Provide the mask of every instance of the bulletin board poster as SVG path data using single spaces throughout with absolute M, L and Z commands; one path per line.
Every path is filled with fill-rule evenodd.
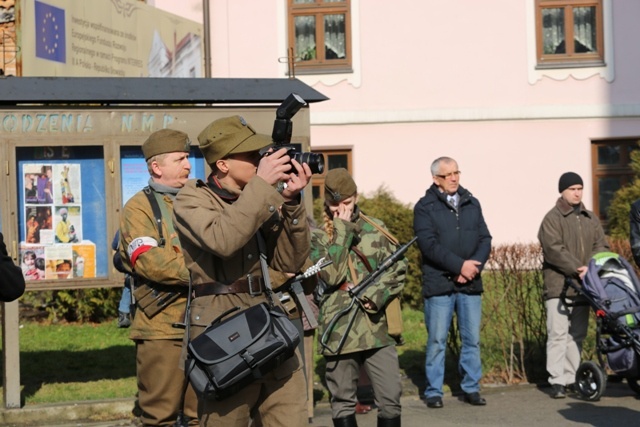
M 101 147 L 55 147 L 47 149 L 21 147 L 17 149 L 18 158 L 19 212 L 19 260 L 26 281 L 47 280 L 57 280 L 107 277 L 109 259 L 107 250 L 104 174 L 104 164 Z

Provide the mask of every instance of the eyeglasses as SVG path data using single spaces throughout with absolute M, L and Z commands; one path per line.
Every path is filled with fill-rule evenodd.
M 451 172 L 445 175 L 437 175 L 437 174 L 434 176 L 441 178 L 441 179 L 445 179 L 453 177 L 458 177 L 461 173 L 462 172 L 458 170 L 458 171 Z

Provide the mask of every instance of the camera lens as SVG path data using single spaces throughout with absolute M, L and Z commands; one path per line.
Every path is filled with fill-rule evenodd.
M 308 164 L 313 174 L 319 174 L 323 173 L 324 169 L 324 155 L 319 153 L 307 152 L 301 152 L 303 153 L 296 152 L 293 157 L 297 161 L 301 164 L 306 163 Z

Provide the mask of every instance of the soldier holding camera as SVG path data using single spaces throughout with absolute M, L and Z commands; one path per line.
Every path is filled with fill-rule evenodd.
M 180 367 L 180 359 L 184 330 L 176 328 L 172 325 L 183 321 L 186 307 L 189 275 L 172 219 L 173 201 L 180 188 L 188 181 L 190 166 L 188 156 L 190 145 L 187 134 L 175 130 L 163 129 L 152 134 L 141 146 L 150 175 L 149 186 L 135 194 L 124 206 L 120 224 L 120 253 L 124 269 L 136 278 L 135 294 L 138 306 L 131 327 L 130 338 L 136 342 L 136 365 L 138 389 L 138 400 L 142 413 L 141 420 L 145 426 L 173 426 L 179 414 L 184 382 L 184 374 Z M 197 398 L 190 386 L 185 397 L 184 414 L 192 419 L 188 425 L 197 425 Z
M 190 310 L 190 339 L 202 333 L 212 320 L 233 307 L 247 308 L 267 301 L 260 265 L 259 232 L 264 238 L 269 268 L 281 272 L 298 273 L 308 257 L 310 237 L 306 211 L 301 201 L 300 191 L 308 184 L 312 174 L 308 164 L 301 164 L 289 156 L 286 148 L 269 151 L 265 156 L 259 151 L 273 143 L 269 136 L 258 134 L 239 115 L 214 121 L 202 131 L 198 138 L 201 150 L 212 171 L 206 182 L 199 180 L 189 181 L 177 196 L 174 207 L 175 226 L 181 240 L 187 266 L 191 273 L 194 297 Z M 200 397 L 199 414 L 203 426 L 247 426 L 252 417 L 258 416 L 267 426 L 298 426 L 307 424 L 306 401 L 300 398 L 307 393 L 300 355 L 297 353 L 277 368 L 249 385 L 240 392 L 222 400 Z

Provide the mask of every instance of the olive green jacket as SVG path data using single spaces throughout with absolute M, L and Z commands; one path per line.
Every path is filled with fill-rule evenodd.
M 560 296 L 566 276 L 578 279 L 577 267 L 587 266 L 592 256 L 599 252 L 610 250 L 599 219 L 581 203 L 577 213 L 564 199 L 559 198 L 554 206 L 545 216 L 539 228 L 538 237 L 543 251 L 543 265 L 544 287 L 543 295 L 545 299 L 556 298 Z M 575 291 L 569 287 L 568 297 L 575 296 Z
M 397 249 L 379 230 L 359 217 L 355 222 L 334 219 L 334 239 L 330 242 L 327 233 L 322 230 L 313 230 L 311 260 L 316 263 L 321 257 L 334 262 L 320 272 L 320 278 L 329 286 L 320 303 L 318 336 L 321 341 L 329 324 L 336 314 L 348 306 L 352 299 L 349 293 L 338 288 L 346 282 L 358 285 L 368 273 L 368 269 L 358 255 L 351 249 L 352 245 L 359 249 L 368 260 L 371 268 L 375 270 L 383 261 Z M 369 300 L 375 305 L 375 309 L 366 311 L 361 307 L 355 307 L 346 315 L 341 317 L 328 337 L 327 342 L 330 349 L 335 351 L 342 336 L 348 334 L 340 354 L 345 354 L 370 349 L 379 348 L 396 344 L 395 339 L 389 335 L 385 313 L 386 305 L 394 298 L 399 297 L 403 289 L 407 265 L 407 259 L 403 258 L 390 267 L 382 276 L 361 295 L 360 301 Z M 352 328 L 347 332 L 347 325 L 352 314 L 356 316 Z M 335 354 L 319 345 L 319 352 L 327 356 Z M 348 259 L 350 258 L 357 277 L 352 277 Z M 371 218 L 382 227 L 385 226 L 381 221 Z
M 163 235 L 166 241 L 164 247 L 160 247 L 159 243 L 160 237 L 150 203 L 143 191 L 139 191 L 125 204 L 120 221 L 120 243 L 119 250 L 125 270 L 135 273 L 140 283 L 149 282 L 159 283 L 163 285 L 175 286 L 177 290 L 183 291 L 185 296 L 178 299 L 152 318 L 148 318 L 141 310 L 137 310 L 133 320 L 130 332 L 130 339 L 181 339 L 184 334 L 184 330 L 172 327 L 174 323 L 183 322 L 186 306 L 186 289 L 189 279 L 189 273 L 186 266 L 179 240 L 175 231 L 171 235 L 167 222 L 173 219 L 163 216 L 162 221 Z M 147 243 L 155 241 L 157 246 L 148 245 L 149 249 L 138 256 L 133 266 L 130 255 L 130 246 L 135 246 L 136 239 L 142 239 Z M 160 197 L 164 202 L 166 212 L 171 212 L 173 208 L 173 201 L 167 194 Z

